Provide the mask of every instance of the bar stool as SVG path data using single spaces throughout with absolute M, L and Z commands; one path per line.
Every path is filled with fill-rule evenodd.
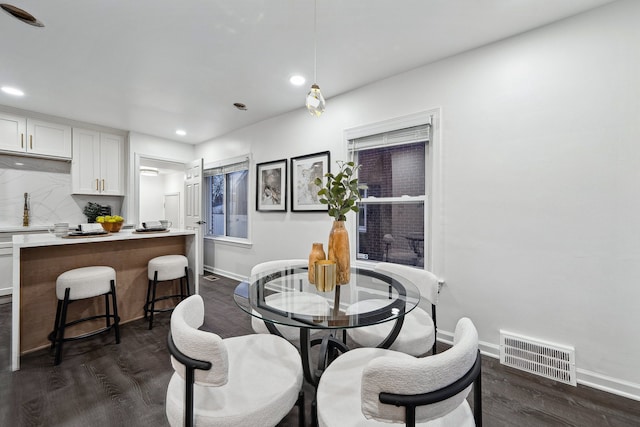
M 144 308 L 144 317 L 149 320 L 149 331 L 153 326 L 154 313 L 164 312 L 173 310 L 174 307 L 164 308 L 156 308 L 155 303 L 159 301 L 174 298 L 178 298 L 182 301 L 190 295 L 188 272 L 188 261 L 186 257 L 182 255 L 166 255 L 151 259 L 148 263 L 148 284 L 146 302 Z M 180 279 L 180 293 L 158 297 L 156 295 L 156 291 L 158 283 L 176 280 Z M 185 281 L 186 283 L 186 293 L 185 290 Z
M 54 329 L 49 335 L 52 351 L 55 347 L 55 357 L 54 364 L 58 365 L 61 361 L 63 342 L 87 338 L 114 329 L 116 337 L 116 344 L 120 343 L 119 321 L 115 288 L 116 271 L 112 268 L 107 266 L 92 266 L 70 270 L 59 275 L 56 281 L 56 293 L 58 301 Z M 67 322 L 67 314 L 69 305 L 74 301 L 96 297 L 105 296 L 105 314 L 94 315 Z M 72 325 L 100 318 L 106 318 L 106 323 L 105 327 L 96 331 L 70 337 L 65 337 L 65 329 Z M 109 297 L 110 296 L 113 307 L 113 313 L 111 313 Z

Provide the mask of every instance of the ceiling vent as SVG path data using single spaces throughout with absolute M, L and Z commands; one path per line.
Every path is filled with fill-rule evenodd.
M 0 4 L 0 8 L 1 8 L 7 13 L 17 19 L 23 22 L 33 26 L 40 27 L 44 27 L 44 24 L 38 20 L 32 15 L 24 10 L 10 4 Z

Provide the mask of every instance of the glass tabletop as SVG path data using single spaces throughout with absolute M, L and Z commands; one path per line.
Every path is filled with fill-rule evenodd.
M 388 273 L 377 272 L 371 269 L 351 267 L 351 281 L 347 284 L 339 285 L 329 292 L 320 291 L 309 282 L 307 265 L 292 265 L 284 268 L 262 272 L 239 284 L 234 293 L 234 300 L 241 309 L 250 314 L 272 323 L 310 329 L 340 329 L 360 327 L 394 320 L 415 308 L 421 296 L 416 286 L 406 278 Z

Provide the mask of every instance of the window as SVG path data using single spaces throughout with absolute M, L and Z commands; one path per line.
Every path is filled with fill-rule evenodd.
M 360 166 L 358 175 L 362 199 L 359 203 L 360 210 L 357 220 L 357 255 L 359 259 L 389 262 L 424 267 L 425 212 L 426 194 L 426 160 L 429 135 L 429 125 L 422 125 L 349 140 L 350 147 L 354 155 L 354 159 Z
M 244 160 L 210 168 L 204 170 L 205 186 L 207 190 L 207 235 L 214 237 L 225 237 L 239 239 L 248 239 L 248 203 L 249 181 L 248 160 Z

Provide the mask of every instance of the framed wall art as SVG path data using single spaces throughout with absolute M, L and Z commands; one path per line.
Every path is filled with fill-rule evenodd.
M 256 185 L 256 211 L 270 211 L 283 212 L 287 210 L 287 205 L 286 201 L 287 193 L 287 160 L 284 159 L 275 161 L 257 164 Z
M 317 193 L 321 189 L 314 182 L 316 178 L 320 178 L 324 179 L 324 175 L 330 171 L 330 152 L 327 151 L 318 153 L 291 158 L 291 189 L 292 193 L 291 212 L 303 212 L 328 211 L 328 205 L 320 203 Z

